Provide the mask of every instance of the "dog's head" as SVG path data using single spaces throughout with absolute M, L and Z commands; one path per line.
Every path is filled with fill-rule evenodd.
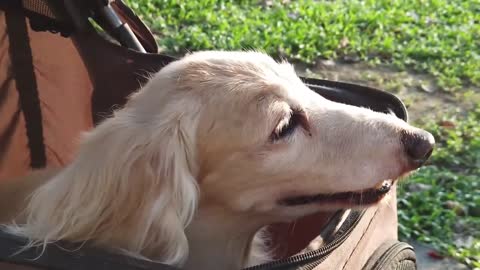
M 297 76 L 290 64 L 276 62 L 264 54 L 254 52 L 202 52 L 192 54 L 163 68 L 139 91 L 132 96 L 126 106 L 87 135 L 76 159 L 68 168 L 34 195 L 30 207 L 30 222 L 37 231 L 25 233 L 31 236 L 80 240 L 89 239 L 109 245 L 113 243 L 135 254 L 147 255 L 169 263 L 183 262 L 187 254 L 188 245 L 183 231 L 193 217 L 199 200 L 199 207 L 218 207 L 230 213 L 241 215 L 247 213 L 251 218 L 262 217 L 262 222 L 288 220 L 320 210 L 372 204 L 380 200 L 390 187 L 384 180 L 393 180 L 418 167 L 430 156 L 434 141 L 431 134 L 411 126 L 394 116 L 329 101 L 307 88 Z M 134 240 L 127 244 L 122 242 L 127 234 Z M 52 210 L 68 203 L 62 212 Z M 51 208 L 39 202 L 51 202 Z
M 191 55 L 167 67 L 156 76 L 144 90 L 133 97 L 129 106 L 142 108 L 151 114 L 158 113 L 157 119 L 163 119 L 167 111 L 177 113 L 179 123 L 185 122 L 185 131 L 189 130 L 190 154 L 189 169 L 199 185 L 202 201 L 219 203 L 236 211 L 251 211 L 275 215 L 297 217 L 308 212 L 334 208 L 367 205 L 378 202 L 389 189 L 391 181 L 422 165 L 432 152 L 434 141 L 433 136 L 427 132 L 413 127 L 393 115 L 375 112 L 371 110 L 337 103 L 327 100 L 306 87 L 295 73 L 293 67 L 286 63 L 278 63 L 264 54 L 253 52 L 204 52 Z

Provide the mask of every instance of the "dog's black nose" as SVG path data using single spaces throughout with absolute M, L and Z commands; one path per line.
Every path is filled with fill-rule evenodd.
M 412 132 L 406 132 L 402 134 L 402 142 L 404 146 L 407 155 L 412 165 L 417 168 L 423 165 L 428 159 L 431 155 L 433 151 L 435 140 L 432 134 L 423 130 L 416 130 Z

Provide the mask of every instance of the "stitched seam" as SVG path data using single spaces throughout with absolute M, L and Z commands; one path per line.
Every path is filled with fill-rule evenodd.
M 365 237 L 366 233 L 370 227 L 372 223 L 376 217 L 376 216 L 378 212 L 378 208 L 376 208 L 375 212 L 363 233 L 359 240 L 358 239 L 357 243 L 350 254 L 342 267 L 342 270 L 344 270 L 349 261 L 353 255 L 355 251 L 358 247 L 358 246 L 364 237 Z

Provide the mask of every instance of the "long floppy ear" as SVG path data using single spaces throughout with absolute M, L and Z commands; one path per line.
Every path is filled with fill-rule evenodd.
M 142 102 L 136 102 L 115 113 L 114 117 L 106 120 L 85 136 L 76 159 L 53 179 L 34 192 L 26 210 L 28 215 L 26 223 L 8 227 L 10 231 L 30 239 L 33 245 L 43 244 L 58 240 L 66 240 L 76 242 L 90 241 L 98 245 L 120 249 L 132 256 L 146 257 L 166 264 L 181 265 L 188 256 L 188 244 L 184 231 L 194 215 L 198 198 L 198 187 L 195 179 L 194 144 L 194 136 L 197 118 L 195 110 L 190 106 L 187 113 L 182 114 L 175 101 L 153 111 L 153 106 L 139 107 Z

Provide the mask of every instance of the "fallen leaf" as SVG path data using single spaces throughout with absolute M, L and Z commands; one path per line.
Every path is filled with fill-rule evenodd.
M 432 259 L 437 259 L 439 260 L 444 258 L 444 256 L 443 256 L 439 253 L 436 251 L 432 251 L 434 250 L 430 251 L 427 253 L 429 257 L 434 258 Z
M 345 37 L 343 37 L 339 44 L 339 48 L 344 48 L 348 46 L 349 44 L 349 39 Z
M 454 128 L 456 126 L 454 122 L 446 120 L 442 121 L 440 121 L 439 124 L 439 126 L 446 128 Z
M 418 85 L 418 89 L 419 89 L 424 92 L 428 93 L 432 93 L 435 92 L 436 89 L 431 85 L 429 84 L 421 83 Z

